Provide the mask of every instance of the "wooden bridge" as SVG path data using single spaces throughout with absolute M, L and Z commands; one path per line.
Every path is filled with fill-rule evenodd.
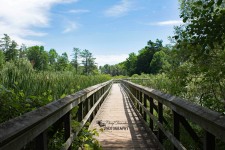
M 97 130 L 103 130 L 97 138 L 104 149 L 182 149 L 188 149 L 184 146 L 188 144 L 194 149 L 199 149 L 212 150 L 216 148 L 216 143 L 221 143 L 225 142 L 225 116 L 221 114 L 191 103 L 186 100 L 149 88 L 138 85 L 126 80 L 114 80 L 93 86 L 53 102 L 34 111 L 25 114 L 19 117 L 13 119 L 0 125 L 0 150 L 34 149 L 41 150 L 47 150 L 49 139 L 53 137 L 58 130 L 63 130 L 64 135 L 61 149 L 72 149 L 71 145 L 78 134 L 87 122 L 91 122 L 89 129 L 97 128 Z M 80 126 L 73 132 L 71 122 L 75 119 L 80 122 Z M 184 142 L 183 137 L 188 136 L 192 139 L 191 143 Z M 78 109 L 76 117 L 73 113 L 74 109 Z M 200 133 L 195 130 L 196 127 L 202 129 Z

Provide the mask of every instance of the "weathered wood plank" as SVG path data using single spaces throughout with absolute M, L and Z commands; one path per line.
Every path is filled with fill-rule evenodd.
M 127 95 L 119 85 L 120 84 L 114 84 L 110 93 L 102 105 L 96 116 L 92 122 L 89 128 L 92 129 L 97 128 L 98 130 L 103 127 L 104 131 L 99 133 L 101 134 L 97 138 L 103 146 L 103 149 L 113 149 L 117 148 L 128 149 L 158 149 L 158 145 L 156 144 L 155 140 L 151 135 L 146 129 L 143 123 L 137 115 L 133 108 L 133 107 L 130 103 L 130 99 L 128 99 Z

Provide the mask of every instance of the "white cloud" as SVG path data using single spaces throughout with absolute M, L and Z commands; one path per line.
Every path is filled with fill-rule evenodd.
M 62 33 L 66 33 L 71 32 L 77 29 L 79 25 L 78 24 L 74 22 L 68 21 L 66 26 Z
M 118 55 L 97 55 L 93 56 L 96 58 L 96 64 L 97 62 L 98 66 L 102 66 L 106 64 L 113 65 L 119 63 L 123 61 L 125 61 L 128 56 L 127 54 L 120 54 Z
M 154 23 L 150 23 L 147 25 L 151 25 L 164 26 L 171 26 L 184 24 L 183 21 L 179 20 L 169 20 L 167 21 L 163 21 Z
M 40 28 L 41 27 L 45 27 L 49 26 L 50 15 L 50 11 L 51 7 L 55 4 L 64 3 L 74 2 L 78 0 L 0 0 L 1 5 L 0 6 L 0 34 L 4 34 L 4 33 L 8 34 L 11 38 L 16 40 L 20 45 L 22 41 L 23 42 L 26 42 L 27 45 L 31 44 L 33 45 L 42 43 L 43 42 L 29 40 L 25 39 L 29 36 L 43 36 L 47 34 L 47 33 L 42 32 L 33 30 L 34 27 Z
M 72 9 L 74 10 L 69 10 L 68 13 L 72 13 L 76 14 L 81 13 L 86 13 L 91 12 L 89 10 L 85 9 Z
M 109 17 L 119 17 L 124 15 L 130 11 L 131 11 L 133 7 L 133 2 L 132 4 L 131 0 L 121 0 L 121 2 L 120 3 L 115 5 L 111 7 L 105 11 L 105 15 Z

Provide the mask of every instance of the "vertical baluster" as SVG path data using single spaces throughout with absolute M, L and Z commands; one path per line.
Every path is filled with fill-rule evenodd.
M 143 98 L 142 94 L 143 94 L 140 90 L 139 93 L 139 100 L 141 103 L 142 105 L 143 103 Z M 142 108 L 140 104 L 139 106 L 139 111 L 142 116 L 143 116 Z
M 163 123 L 163 107 L 162 103 L 158 102 L 158 120 L 162 125 Z M 161 143 L 163 143 L 163 134 L 161 130 L 160 129 L 159 127 L 158 129 L 158 138 Z
M 36 142 L 35 140 L 36 144 L 36 148 L 35 146 L 36 150 L 47 150 L 47 131 L 45 131 L 43 132 L 39 135 L 36 137 Z
M 83 103 L 82 101 L 79 105 L 79 106 L 77 114 L 78 122 L 81 122 L 83 119 Z
M 154 115 L 153 112 L 153 98 L 151 97 L 149 98 L 150 106 L 150 112 L 153 116 Z M 153 123 L 153 121 L 150 116 L 150 125 L 149 125 L 152 131 L 154 130 Z
M 147 98 L 148 98 L 146 94 L 144 94 L 144 107 L 147 108 Z M 147 115 L 145 111 L 144 112 L 144 119 L 147 123 Z
M 180 141 L 180 127 L 179 114 L 177 114 L 174 110 L 173 112 L 173 133 L 177 140 Z M 174 150 L 178 150 L 177 149 L 174 145 Z
M 204 150 L 215 150 L 215 136 L 207 131 L 205 131 L 205 137 L 204 146 Z
M 66 143 L 67 139 L 71 136 L 71 117 L 70 110 L 69 112 L 65 114 L 64 119 L 64 139 Z M 67 149 L 70 150 L 71 150 L 71 146 Z
M 94 94 L 92 94 L 91 97 L 91 109 L 93 107 L 95 103 L 94 102 Z M 91 116 L 91 122 L 95 116 L 95 110 L 94 110 Z

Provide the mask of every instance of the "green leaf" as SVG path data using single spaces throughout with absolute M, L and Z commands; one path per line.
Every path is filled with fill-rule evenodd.
M 214 0 L 211 0 L 208 4 L 207 6 L 208 8 L 213 6 L 214 2 L 215 4 Z
M 180 36 L 175 36 L 173 37 L 177 40 L 179 37 Z
M 197 1 L 196 4 L 200 6 L 201 4 L 202 6 L 202 1 Z
M 183 21 L 185 24 L 188 19 L 188 17 L 185 17 L 183 20 Z
M 218 0 L 217 2 L 217 6 L 220 6 L 222 4 L 222 0 Z

